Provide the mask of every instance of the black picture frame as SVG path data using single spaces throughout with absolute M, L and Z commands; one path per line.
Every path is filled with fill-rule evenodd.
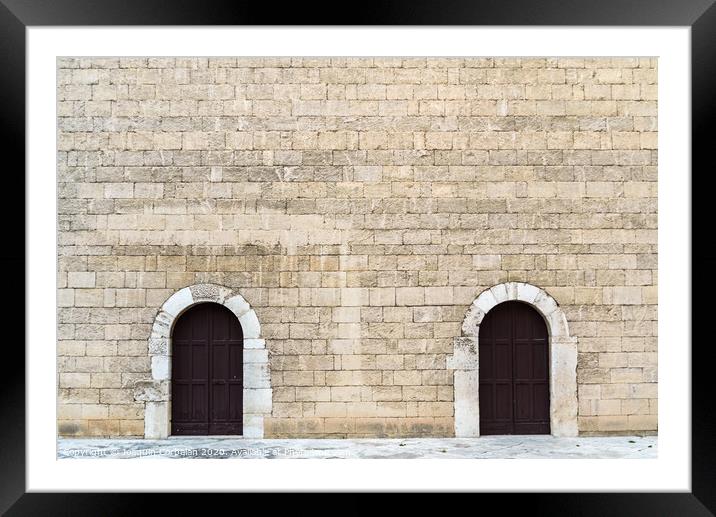
M 24 321 L 27 310 L 24 301 L 24 278 L 31 273 L 25 266 L 25 226 L 17 223 L 18 213 L 24 213 L 25 168 L 25 31 L 28 26 L 203 25 L 521 25 L 689 26 L 691 30 L 692 114 L 692 174 L 683 170 L 684 181 L 692 180 L 692 278 L 709 278 L 716 266 L 716 257 L 708 239 L 711 219 L 704 179 L 709 172 L 711 148 L 707 128 L 716 113 L 716 0 L 568 0 L 440 1 L 418 0 L 361 1 L 353 11 L 338 4 L 324 6 L 318 3 L 294 2 L 279 6 L 268 2 L 172 0 L 0 0 L 0 101 L 2 141 L 6 167 L 3 187 L 11 193 L 2 204 L 5 245 L 0 248 L 0 260 L 6 288 L 17 294 L 14 304 L 4 309 L 4 321 Z M 534 515 L 712 515 L 716 510 L 716 447 L 712 438 L 716 435 L 716 423 L 707 379 L 711 376 L 716 353 L 710 340 L 698 341 L 692 337 L 692 489 L 691 493 L 590 494 L 524 494 L 480 495 L 504 506 L 524 505 Z M 4 340 L 7 367 L 3 369 L 0 414 L 0 511 L 9 515 L 128 515 L 149 503 L 140 499 L 161 497 L 165 514 L 175 504 L 185 513 L 192 507 L 186 495 L 25 493 L 25 354 L 18 340 Z M 692 334 L 708 320 L 708 302 L 698 303 L 699 290 L 692 290 Z M 374 504 L 363 503 L 356 494 L 343 497 L 341 513 L 363 514 L 375 512 Z M 226 505 L 228 496 L 212 496 L 213 505 Z M 292 497 L 289 506 L 300 509 L 303 498 Z M 410 497 L 410 505 L 423 505 L 422 497 Z M 410 511 L 405 500 L 402 513 Z M 19 338 L 26 340 L 22 329 Z

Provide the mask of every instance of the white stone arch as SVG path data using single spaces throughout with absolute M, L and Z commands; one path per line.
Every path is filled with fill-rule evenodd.
M 151 360 L 151 380 L 135 382 L 134 399 L 145 403 L 145 439 L 166 439 L 170 435 L 171 401 L 171 334 L 178 317 L 191 307 L 199 303 L 212 302 L 223 305 L 233 312 L 241 325 L 244 337 L 243 368 L 243 437 L 262 438 L 264 433 L 264 417 L 270 415 L 272 407 L 272 394 L 268 356 L 265 340 L 261 338 L 261 327 L 256 313 L 242 296 L 229 288 L 214 284 L 196 284 L 182 289 L 171 295 L 162 306 L 154 321 L 149 339 L 149 353 Z
M 577 420 L 577 339 L 570 336 L 566 316 L 555 300 L 545 291 L 531 284 L 519 282 L 506 282 L 486 289 L 474 300 L 467 312 L 462 325 L 462 336 L 454 338 L 454 354 L 448 357 L 447 368 L 454 370 L 454 386 L 455 436 L 460 437 L 479 437 L 479 328 L 486 314 L 495 306 L 506 301 L 519 301 L 529 304 L 543 316 L 549 333 L 550 393 L 550 433 L 555 436 L 574 436 L 578 435 Z

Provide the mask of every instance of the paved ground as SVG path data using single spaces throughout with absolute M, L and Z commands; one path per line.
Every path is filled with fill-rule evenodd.
M 269 458 L 474 458 L 563 458 L 586 459 L 609 458 L 657 458 L 657 437 L 597 437 L 557 438 L 550 436 L 488 436 L 477 438 L 377 439 L 244 439 L 232 437 L 174 437 L 164 440 L 118 439 L 58 439 L 58 458 L 137 458 L 141 457 L 160 458 Z

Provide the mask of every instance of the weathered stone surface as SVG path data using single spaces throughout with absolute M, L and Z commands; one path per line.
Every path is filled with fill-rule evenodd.
M 493 290 L 488 289 L 481 294 L 473 303 L 482 313 L 486 314 L 498 303 L 492 291 Z
M 478 339 L 471 337 L 459 337 L 454 339 L 454 348 L 453 355 L 448 357 L 447 362 L 447 368 L 457 370 L 478 370 Z
M 148 452 L 162 455 L 168 459 L 218 458 L 233 459 L 293 458 L 312 459 L 519 459 L 653 459 L 658 458 L 658 441 L 656 436 L 633 435 L 605 437 L 560 438 L 549 436 L 486 436 L 478 438 L 336 439 L 252 439 L 245 433 L 245 438 L 205 437 L 176 437 L 169 440 L 118 440 L 75 438 L 63 438 L 58 441 L 58 459 L 73 459 L 94 458 L 97 450 L 112 451 L 108 457 L 120 459 L 131 458 L 146 458 Z M 188 451 L 185 455 L 176 454 L 177 449 Z M 261 428 L 261 424 L 252 424 L 251 428 Z M 251 417 L 259 420 L 263 417 Z
M 261 339 L 249 338 L 244 338 L 244 349 L 262 349 L 266 348 L 266 344 L 265 340 Z
M 185 309 L 194 303 L 193 297 L 190 289 L 186 288 L 175 293 L 166 301 L 162 307 L 162 311 L 168 315 L 168 318 L 173 318 L 177 316 Z
M 171 331 L 171 323 L 174 318 L 174 316 L 162 310 L 157 316 L 152 327 L 151 334 L 152 339 L 169 339 Z
M 244 416 L 243 427 L 243 436 L 246 438 L 263 438 L 264 434 L 264 415 L 249 414 Z
M 145 422 L 144 437 L 148 439 L 160 439 L 168 437 L 170 433 L 169 404 L 165 402 L 147 401 L 145 411 Z
M 486 314 L 476 305 L 472 303 L 468 309 L 464 320 L 462 324 L 462 335 L 468 336 L 477 337 L 480 323 Z
M 166 355 L 156 355 L 151 357 L 151 365 L 152 377 L 153 379 L 162 380 L 171 379 L 171 366 L 170 357 Z
M 466 371 L 456 371 L 454 374 L 454 380 L 455 400 L 454 404 L 455 412 L 455 437 L 474 437 L 479 436 L 479 375 L 477 369 Z
M 134 399 L 138 401 L 153 402 L 166 401 L 169 397 L 169 381 L 139 381 L 135 383 L 134 394 Z
M 523 283 L 517 283 L 517 299 L 533 305 L 537 297 L 540 293 L 540 289 L 535 286 L 529 284 Z
M 247 414 L 257 414 L 268 413 L 271 411 L 272 401 L 272 390 L 266 388 L 244 389 L 244 409 Z
M 268 363 L 245 363 L 243 370 L 244 376 L 243 383 L 244 387 L 253 389 L 258 388 L 270 388 L 270 375 Z
M 556 436 L 577 436 L 578 430 L 577 413 L 578 413 L 576 372 L 577 366 L 577 345 L 575 341 L 557 341 L 553 339 L 550 344 L 550 390 L 551 433 Z
M 227 299 L 223 304 L 228 308 L 239 318 L 250 310 L 250 306 L 246 300 L 240 295 L 235 295 Z
M 243 332 L 245 338 L 250 339 L 255 339 L 260 337 L 261 331 L 260 324 L 257 316 L 255 312 L 252 310 L 243 314 L 239 319 Z
M 244 351 L 243 358 L 244 364 L 255 364 L 257 363 L 267 365 L 268 363 L 268 351 L 264 349 L 254 349 L 246 348 Z
M 230 293 L 230 289 L 220 286 L 212 284 L 197 284 L 189 287 L 192 298 L 195 303 L 200 301 L 207 302 L 212 302 L 222 304 L 224 300 Z
M 475 431 L 477 418 L 457 386 L 480 367 L 463 338 L 478 338 L 481 321 L 496 304 L 512 299 L 531 304 L 546 318 L 553 348 L 552 432 L 566 435 L 657 431 L 657 405 L 657 75 L 657 58 L 173 58 L 78 58 L 58 59 L 57 153 L 58 231 L 58 427 L 61 433 L 85 436 L 142 434 L 168 435 L 169 402 L 133 400 L 136 380 L 168 381 L 171 375 L 171 333 L 178 316 L 197 302 L 222 303 L 238 317 L 244 333 L 245 389 L 274 390 L 269 410 L 267 395 L 249 394 L 250 406 L 267 412 L 245 413 L 244 432 L 253 436 L 444 436 Z
M 169 355 L 169 338 L 156 338 L 150 337 L 149 342 L 149 353 L 152 355 Z

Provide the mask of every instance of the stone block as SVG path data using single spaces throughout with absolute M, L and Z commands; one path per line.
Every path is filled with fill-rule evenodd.
M 147 439 L 162 439 L 168 437 L 170 432 L 169 406 L 167 402 L 147 402 L 145 409 L 145 420 L 144 437 Z
M 395 289 L 396 303 L 397 306 L 423 305 L 425 302 L 424 296 L 425 292 L 424 288 L 414 287 L 400 287 Z
M 243 384 L 244 388 L 258 389 L 261 388 L 271 388 L 269 367 L 267 363 L 245 363 L 243 367 Z
M 165 380 L 171 378 L 171 361 L 169 356 L 161 355 L 156 355 L 151 357 L 151 366 L 152 378 L 158 380 Z
M 244 410 L 246 413 L 267 414 L 271 413 L 272 399 L 272 390 L 267 388 L 262 388 L 252 389 L 246 388 L 244 391 Z
M 457 370 L 478 370 L 478 339 L 470 337 L 459 337 L 454 339 L 454 350 L 453 355 L 447 358 L 447 368 Z
M 67 283 L 68 287 L 75 288 L 94 288 L 96 279 L 96 273 L 92 272 L 68 272 L 67 277 Z

